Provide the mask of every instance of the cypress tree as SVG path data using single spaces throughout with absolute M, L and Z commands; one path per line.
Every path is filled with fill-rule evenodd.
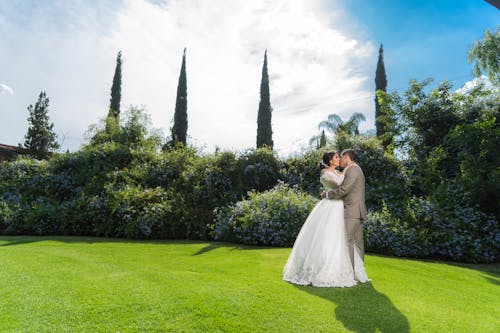
M 325 147 L 327 142 L 326 139 L 325 131 L 323 129 L 321 135 L 319 142 L 319 148 Z
M 264 62 L 262 72 L 262 76 L 260 90 L 260 100 L 258 113 L 257 126 L 257 148 L 261 147 L 266 146 L 273 148 L 272 132 L 271 119 L 272 113 L 272 109 L 270 101 L 269 82 L 267 63 L 267 49 L 264 56 Z
M 385 92 L 387 87 L 387 82 L 384 63 L 383 58 L 383 45 L 381 44 L 379 49 L 379 53 L 376 71 L 375 82 L 375 92 L 381 90 Z M 385 134 L 385 130 L 383 122 L 378 117 L 383 116 L 381 111 L 381 107 L 378 101 L 376 94 L 375 95 L 375 114 L 376 136 L 381 138 Z
M 30 155 L 37 159 L 45 159 L 49 157 L 52 152 L 60 147 L 56 140 L 56 135 L 53 130 L 54 124 L 49 122 L 48 110 L 49 102 L 49 98 L 47 97 L 45 92 L 41 92 L 35 106 L 31 105 L 28 108 L 29 114 L 28 121 L 29 125 L 27 134 L 25 136 L 24 146 L 28 151 Z
M 172 140 L 173 144 L 179 143 L 186 144 L 188 122 L 187 119 L 187 89 L 186 66 L 186 62 L 185 57 L 186 53 L 186 49 L 184 49 L 180 74 L 178 84 L 176 103 L 174 117 L 174 123 L 172 129 Z
M 122 79 L 121 68 L 122 64 L 121 51 L 119 51 L 117 57 L 115 70 L 111 92 L 110 106 L 109 108 L 108 117 L 114 117 L 119 120 L 120 111 L 121 93 L 121 85 Z

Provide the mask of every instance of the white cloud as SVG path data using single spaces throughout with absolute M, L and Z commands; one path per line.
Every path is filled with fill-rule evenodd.
M 342 12 L 333 8 L 331 2 L 320 0 L 273 1 L 265 0 L 244 1 L 226 0 L 199 1 L 193 0 L 150 1 L 125 0 L 120 8 L 94 8 L 81 2 L 66 10 L 71 13 L 72 22 L 69 30 L 50 29 L 33 34 L 16 30 L 18 51 L 0 57 L 0 63 L 9 63 L 18 56 L 17 67 L 10 72 L 9 80 L 19 87 L 15 94 L 23 99 L 16 109 L 19 136 L 25 133 L 26 106 L 33 103 L 40 90 L 45 89 L 51 99 L 51 118 L 59 129 L 74 140 L 65 144 L 74 149 L 82 142 L 81 135 L 89 125 L 105 115 L 109 101 L 109 94 L 117 51 L 122 50 L 123 61 L 122 110 L 131 104 L 140 105 L 145 104 L 155 127 L 161 127 L 168 135 L 175 104 L 175 97 L 183 48 L 187 47 L 188 105 L 189 135 L 196 144 L 205 145 L 210 151 L 216 146 L 229 149 L 243 149 L 255 146 L 257 110 L 264 49 L 268 49 L 271 99 L 273 110 L 273 138 L 278 151 L 285 153 L 298 149 L 318 132 L 317 124 L 333 112 L 346 119 L 354 112 L 363 112 L 368 117 L 361 130 L 373 127 L 373 97 L 371 85 L 375 49 L 372 44 L 357 40 L 336 23 L 344 20 Z M 4 51 L 7 45 L 0 45 Z
M 483 85 L 486 89 L 490 89 L 494 88 L 494 86 L 488 78 L 488 77 L 484 76 L 480 76 L 464 83 L 462 87 L 456 90 L 455 93 L 461 94 L 465 95 L 469 93 L 474 89 L 480 85 Z
M 275 146 L 282 151 L 297 148 L 297 142 L 305 143 L 317 132 L 317 124 L 330 113 L 337 113 L 346 118 L 354 111 L 367 112 L 368 123 L 371 119 L 372 97 L 364 88 L 367 77 L 353 71 L 362 62 L 370 61 L 375 49 L 371 44 L 357 41 L 347 36 L 337 27 L 332 27 L 332 14 L 324 1 L 244 1 L 218 0 L 209 2 L 195 1 L 172 1 L 161 7 L 146 2 L 127 1 L 117 18 L 115 29 L 105 40 L 116 49 L 122 49 L 124 57 L 124 102 L 133 104 L 146 103 L 156 124 L 168 130 L 173 113 L 178 76 L 183 48 L 187 46 L 187 60 L 189 135 L 210 148 L 216 146 L 231 148 L 251 147 L 255 145 L 256 123 L 261 73 L 264 50 L 268 50 L 271 98 L 273 109 L 273 126 Z
M 12 95 L 14 94 L 14 90 L 10 87 L 4 84 L 0 84 L 0 95 L 5 95 L 9 94 Z

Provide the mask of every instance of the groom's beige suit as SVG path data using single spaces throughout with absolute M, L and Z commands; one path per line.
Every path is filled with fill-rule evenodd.
M 354 245 L 358 250 L 363 260 L 364 256 L 363 229 L 363 221 L 366 217 L 365 194 L 365 178 L 362 169 L 356 163 L 352 162 L 348 165 L 343 183 L 336 189 L 329 190 L 326 194 L 329 199 L 339 199 L 343 200 L 344 206 L 344 217 L 350 257 L 354 267 Z

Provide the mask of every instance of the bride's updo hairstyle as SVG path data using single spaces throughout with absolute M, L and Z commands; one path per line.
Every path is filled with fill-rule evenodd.
M 326 168 L 330 166 L 330 161 L 336 153 L 337 154 L 339 153 L 335 151 L 330 151 L 332 152 L 327 152 L 323 154 L 322 159 L 319 164 L 320 169 L 322 169 Z

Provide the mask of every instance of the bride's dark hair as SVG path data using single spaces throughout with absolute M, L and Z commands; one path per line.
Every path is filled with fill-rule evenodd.
M 323 154 L 322 159 L 319 164 L 320 169 L 322 169 L 326 168 L 330 166 L 330 161 L 336 153 L 337 154 L 339 153 L 336 151 L 331 151 Z

